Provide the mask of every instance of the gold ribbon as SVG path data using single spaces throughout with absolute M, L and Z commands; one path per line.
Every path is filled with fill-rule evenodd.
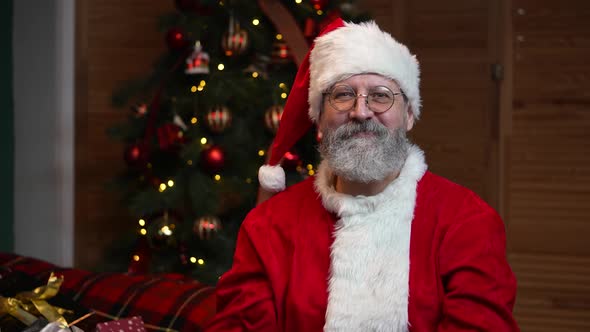
M 4 316 L 5 314 L 9 314 L 28 326 L 32 325 L 37 319 L 37 317 L 31 314 L 24 310 L 20 306 L 20 301 L 13 298 L 7 298 L 0 296 L 0 317 Z
M 13 298 L 5 298 L 0 296 L 0 315 L 9 314 L 16 318 L 29 327 L 36 319 L 35 315 L 42 314 L 49 322 L 56 322 L 63 326 L 67 327 L 68 323 L 62 315 L 71 311 L 61 308 L 52 306 L 45 301 L 57 295 L 63 281 L 63 276 L 58 277 L 52 272 L 46 285 L 41 286 L 31 291 L 22 292 L 18 294 Z

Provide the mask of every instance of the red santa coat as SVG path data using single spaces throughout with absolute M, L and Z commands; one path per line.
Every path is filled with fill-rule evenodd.
M 218 313 L 206 331 L 312 332 L 317 331 L 518 331 L 512 312 L 516 289 L 515 278 L 506 260 L 504 224 L 494 210 L 469 190 L 427 171 L 422 151 L 413 146 L 399 177 L 378 195 L 369 197 L 353 197 L 337 193 L 332 186 L 332 174 L 325 164 L 321 165 L 317 176 L 291 187 L 254 209 L 245 220 L 240 231 L 232 269 L 223 275 L 217 286 Z

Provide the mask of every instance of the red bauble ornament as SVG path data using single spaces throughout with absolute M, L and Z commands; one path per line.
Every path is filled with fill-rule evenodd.
M 271 59 L 272 63 L 277 64 L 285 64 L 290 62 L 292 58 L 292 55 L 286 42 L 282 39 L 283 40 L 276 40 L 273 44 L 273 49 L 271 53 Z
M 133 144 L 128 146 L 125 150 L 124 154 L 124 158 L 128 165 L 132 167 L 145 167 L 149 159 L 149 153 L 147 148 L 144 144 L 139 143 Z
M 310 3 L 315 10 L 324 10 L 328 2 L 328 0 L 310 0 Z
M 281 163 L 282 167 L 286 169 L 291 170 L 296 169 L 298 165 L 299 167 L 301 164 L 301 160 L 299 155 L 294 152 L 286 152 Z
M 175 51 L 179 51 L 183 50 L 188 47 L 190 43 L 184 30 L 180 28 L 176 27 L 172 27 L 167 31 L 166 36 L 166 42 L 170 50 Z
M 193 232 L 202 240 L 207 240 L 212 238 L 214 234 L 218 232 L 221 228 L 221 223 L 218 217 L 212 216 L 205 216 L 198 219 L 194 222 L 193 228 Z
M 201 164 L 203 168 L 207 171 L 214 173 L 215 172 L 219 172 L 224 166 L 225 162 L 225 158 L 224 151 L 218 146 L 212 145 L 201 152 Z
M 230 126 L 232 118 L 230 111 L 227 107 L 218 105 L 209 110 L 206 117 L 208 128 L 214 133 L 218 134 L 223 132 L 226 128 Z
M 274 134 L 276 134 L 277 131 L 279 127 L 280 121 L 284 110 L 282 105 L 274 105 L 269 108 L 265 113 L 265 118 L 264 116 L 265 124 L 266 128 Z
M 228 56 L 238 55 L 242 53 L 247 49 L 249 42 L 248 34 L 245 30 L 241 29 L 239 23 L 236 22 L 232 16 L 230 20 L 228 31 L 224 34 L 221 43 L 221 45 L 225 52 L 225 55 Z

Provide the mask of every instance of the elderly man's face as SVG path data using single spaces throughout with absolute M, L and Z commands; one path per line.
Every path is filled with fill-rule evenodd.
M 412 129 L 414 121 L 413 114 L 410 109 L 406 104 L 402 95 L 396 95 L 394 98 L 394 104 L 388 111 L 381 113 L 372 112 L 367 106 L 365 101 L 365 97 L 359 97 L 354 108 L 347 112 L 341 112 L 336 110 L 329 101 L 326 95 L 323 104 L 323 109 L 319 122 L 320 130 L 330 128 L 334 129 L 350 121 L 360 122 L 367 121 L 375 121 L 383 125 L 389 129 L 393 130 L 404 127 L 407 132 Z M 339 82 L 334 85 L 347 85 L 353 88 L 357 94 L 366 94 L 372 89 L 379 86 L 384 86 L 390 89 L 392 92 L 397 93 L 401 91 L 400 86 L 395 82 L 378 74 L 360 74 Z
M 339 111 L 326 95 L 323 106 L 323 111 L 320 117 L 319 128 L 323 136 L 320 145 L 320 152 L 335 174 L 352 181 L 367 183 L 382 180 L 394 172 L 400 171 L 406 159 L 410 144 L 406 137 L 406 132 L 412 128 L 414 120 L 413 114 L 405 102 L 402 95 L 395 95 L 393 106 L 386 111 L 380 113 L 374 111 L 385 110 L 389 104 L 372 103 L 367 104 L 365 96 L 358 97 L 356 104 L 349 111 L 344 111 L 341 103 Z M 394 93 L 400 93 L 400 87 L 391 80 L 375 74 L 363 74 L 354 76 L 335 84 L 335 87 L 349 86 L 353 89 L 354 93 L 363 95 L 372 94 L 376 101 L 380 100 L 381 93 L 388 90 L 378 87 L 385 87 Z M 344 93 L 346 97 L 351 93 Z

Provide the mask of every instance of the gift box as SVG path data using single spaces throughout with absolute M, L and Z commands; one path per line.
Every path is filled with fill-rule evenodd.
M 136 316 L 129 318 L 116 320 L 97 324 L 96 328 L 96 332 L 145 332 L 144 323 L 140 316 Z

